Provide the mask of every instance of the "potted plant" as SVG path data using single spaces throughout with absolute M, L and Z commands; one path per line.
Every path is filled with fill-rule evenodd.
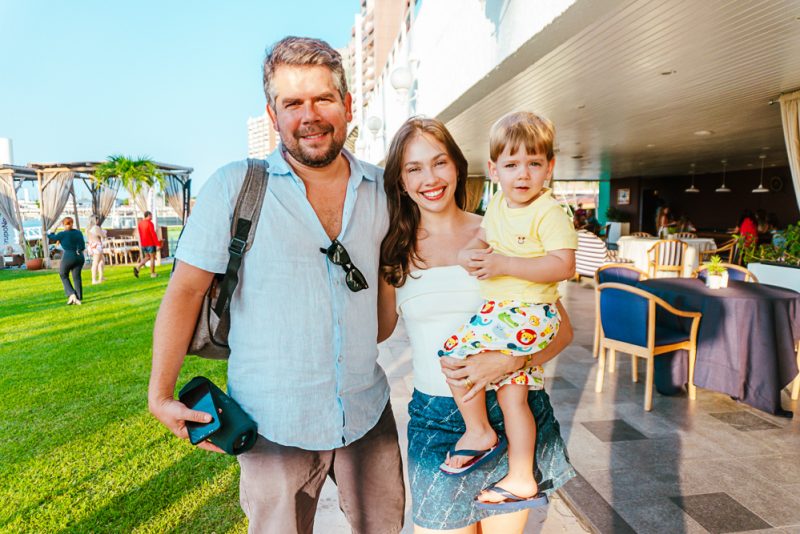
M 42 269 L 44 265 L 43 253 L 41 243 L 37 241 L 32 243 L 25 240 L 25 264 L 27 269 L 32 271 Z
M 667 239 L 677 240 L 678 227 L 676 226 L 669 226 L 666 228 L 667 232 Z
M 720 256 L 714 255 L 709 263 L 704 264 L 706 267 L 706 286 L 711 289 L 717 289 L 727 286 L 727 269 L 722 263 Z
M 735 236 L 741 248 L 743 264 L 758 262 L 773 265 L 800 268 L 800 222 L 793 225 L 789 225 L 785 230 L 777 232 L 773 238 L 772 243 L 758 245 L 754 242 L 748 244 L 743 236 Z
M 760 282 L 800 291 L 800 248 L 800 221 L 775 234 L 771 243 L 759 245 L 753 242 L 748 244 L 742 236 L 736 236 L 741 252 L 742 263 L 757 276 Z
M 613 206 L 610 206 L 606 211 L 606 220 L 609 224 L 607 242 L 613 244 L 617 242 L 621 236 L 628 235 L 630 234 L 630 225 L 631 215 L 628 213 Z

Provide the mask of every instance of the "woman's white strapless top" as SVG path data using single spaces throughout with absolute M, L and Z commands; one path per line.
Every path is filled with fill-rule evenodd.
M 477 279 L 471 276 L 459 265 L 432 268 L 413 272 L 406 280 L 405 284 L 396 290 L 396 300 L 397 312 L 403 318 L 412 349 L 414 387 L 422 393 L 437 396 L 452 396 L 440 367 L 438 352 L 443 346 L 446 339 L 452 335 L 479 310 L 483 300 L 480 295 Z

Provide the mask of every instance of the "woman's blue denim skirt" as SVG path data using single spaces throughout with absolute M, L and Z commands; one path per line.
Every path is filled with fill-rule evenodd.
M 447 476 L 438 469 L 448 450 L 454 445 L 465 431 L 464 421 L 452 397 L 431 396 L 415 390 L 409 403 L 408 446 L 408 464 L 414 523 L 421 527 L 440 530 L 461 528 L 475 523 L 486 517 L 500 513 L 480 510 L 474 506 L 474 499 L 481 489 L 501 479 L 507 474 L 508 466 L 507 453 L 486 463 L 462 476 Z M 549 494 L 561 486 L 576 474 L 570 463 L 565 445 L 547 393 L 543 390 L 529 391 L 528 402 L 537 424 L 535 475 L 541 491 Z M 497 432 L 504 433 L 503 416 L 494 391 L 486 391 L 486 402 L 490 423 Z

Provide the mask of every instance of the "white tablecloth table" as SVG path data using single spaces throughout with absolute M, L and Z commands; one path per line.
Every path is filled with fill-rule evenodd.
M 618 240 L 619 254 L 622 258 L 628 259 L 634 262 L 635 267 L 645 272 L 648 272 L 648 250 L 659 240 L 655 237 L 651 238 L 643 237 L 623 236 Z M 684 262 L 683 277 L 690 277 L 699 264 L 700 252 L 717 248 L 714 240 L 710 238 L 685 238 L 680 240 L 688 244 Z M 660 272 L 656 277 L 675 277 L 676 273 Z

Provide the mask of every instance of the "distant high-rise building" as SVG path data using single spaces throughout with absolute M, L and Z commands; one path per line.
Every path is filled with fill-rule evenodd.
M 0 138 L 0 164 L 14 165 L 13 157 L 13 153 L 12 142 L 10 138 Z
M 359 120 L 361 110 L 365 107 L 375 86 L 376 79 L 380 77 L 402 25 L 406 23 L 406 31 L 410 27 L 414 7 L 418 0 L 361 0 L 360 12 L 356 16 L 347 53 L 342 55 L 346 63 L 349 87 L 354 99 L 353 106 L 355 115 Z
M 274 150 L 277 145 L 278 135 L 273 129 L 271 121 L 266 112 L 258 117 L 251 117 L 247 119 L 248 137 L 248 158 L 254 158 L 263 159 Z

